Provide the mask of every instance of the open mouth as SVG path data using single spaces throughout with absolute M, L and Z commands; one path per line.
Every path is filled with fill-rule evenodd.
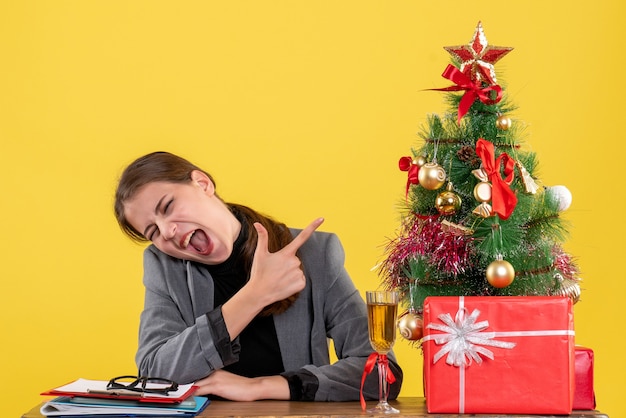
M 190 232 L 186 235 L 181 243 L 181 247 L 184 249 L 192 249 L 196 252 L 205 255 L 209 254 L 211 250 L 211 240 L 202 230 L 198 229 Z

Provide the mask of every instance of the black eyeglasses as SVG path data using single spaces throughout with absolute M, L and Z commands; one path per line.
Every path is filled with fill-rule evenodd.
M 112 379 L 108 382 L 107 387 L 108 390 L 122 389 L 140 393 L 163 394 L 167 395 L 169 392 L 178 390 L 178 384 L 171 380 L 162 378 L 127 376 L 120 376 Z

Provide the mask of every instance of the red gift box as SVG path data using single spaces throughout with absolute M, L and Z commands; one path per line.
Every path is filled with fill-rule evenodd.
M 519 297 L 462 297 L 430 297 L 425 299 L 423 316 L 425 327 L 423 340 L 425 391 L 428 413 L 571 414 L 574 391 L 574 338 L 572 304 L 570 298 L 537 296 Z
M 594 354 L 592 349 L 579 346 L 575 346 L 575 389 L 573 405 L 573 410 L 593 410 L 596 406 L 593 379 L 593 370 Z

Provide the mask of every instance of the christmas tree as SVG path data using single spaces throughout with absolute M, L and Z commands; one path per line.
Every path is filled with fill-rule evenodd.
M 580 295 L 578 269 L 573 258 L 561 247 L 567 235 L 567 223 L 560 215 L 571 204 L 571 195 L 565 186 L 544 187 L 535 175 L 538 164 L 536 155 L 521 146 L 522 124 L 508 116 L 514 109 L 508 102 L 505 91 L 497 81 L 494 64 L 513 49 L 489 45 L 480 21 L 469 44 L 444 48 L 452 55 L 454 65 L 448 65 L 442 76 L 455 84 L 449 87 L 433 89 L 445 92 L 450 109 L 443 115 L 430 115 L 420 133 L 420 147 L 413 149 L 411 155 L 400 158 L 399 169 L 408 173 L 401 224 L 397 236 L 389 240 L 379 271 L 386 286 L 400 291 L 404 304 L 409 307 L 407 314 L 401 318 L 399 327 L 403 336 L 411 341 L 421 339 L 420 309 L 427 296 L 506 296 L 555 295 L 569 296 L 576 303 Z

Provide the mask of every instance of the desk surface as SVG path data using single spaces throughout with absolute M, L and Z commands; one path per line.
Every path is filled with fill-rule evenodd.
M 364 416 L 369 415 L 361 411 L 359 402 L 298 402 L 276 401 L 239 402 L 219 401 L 212 401 L 209 405 L 198 417 L 208 418 L 213 417 L 275 417 L 314 418 L 325 417 L 344 418 Z M 390 418 L 423 417 L 462 417 L 466 416 L 479 417 L 526 417 L 535 418 L 552 416 L 538 415 L 483 415 L 427 414 L 424 398 L 400 398 L 389 403 L 400 410 L 400 414 L 390 416 Z M 608 416 L 597 411 L 574 411 L 569 417 L 584 418 L 608 418 Z M 41 404 L 22 416 L 22 418 L 43 418 L 39 411 Z M 368 407 L 373 406 L 373 403 L 368 403 Z

